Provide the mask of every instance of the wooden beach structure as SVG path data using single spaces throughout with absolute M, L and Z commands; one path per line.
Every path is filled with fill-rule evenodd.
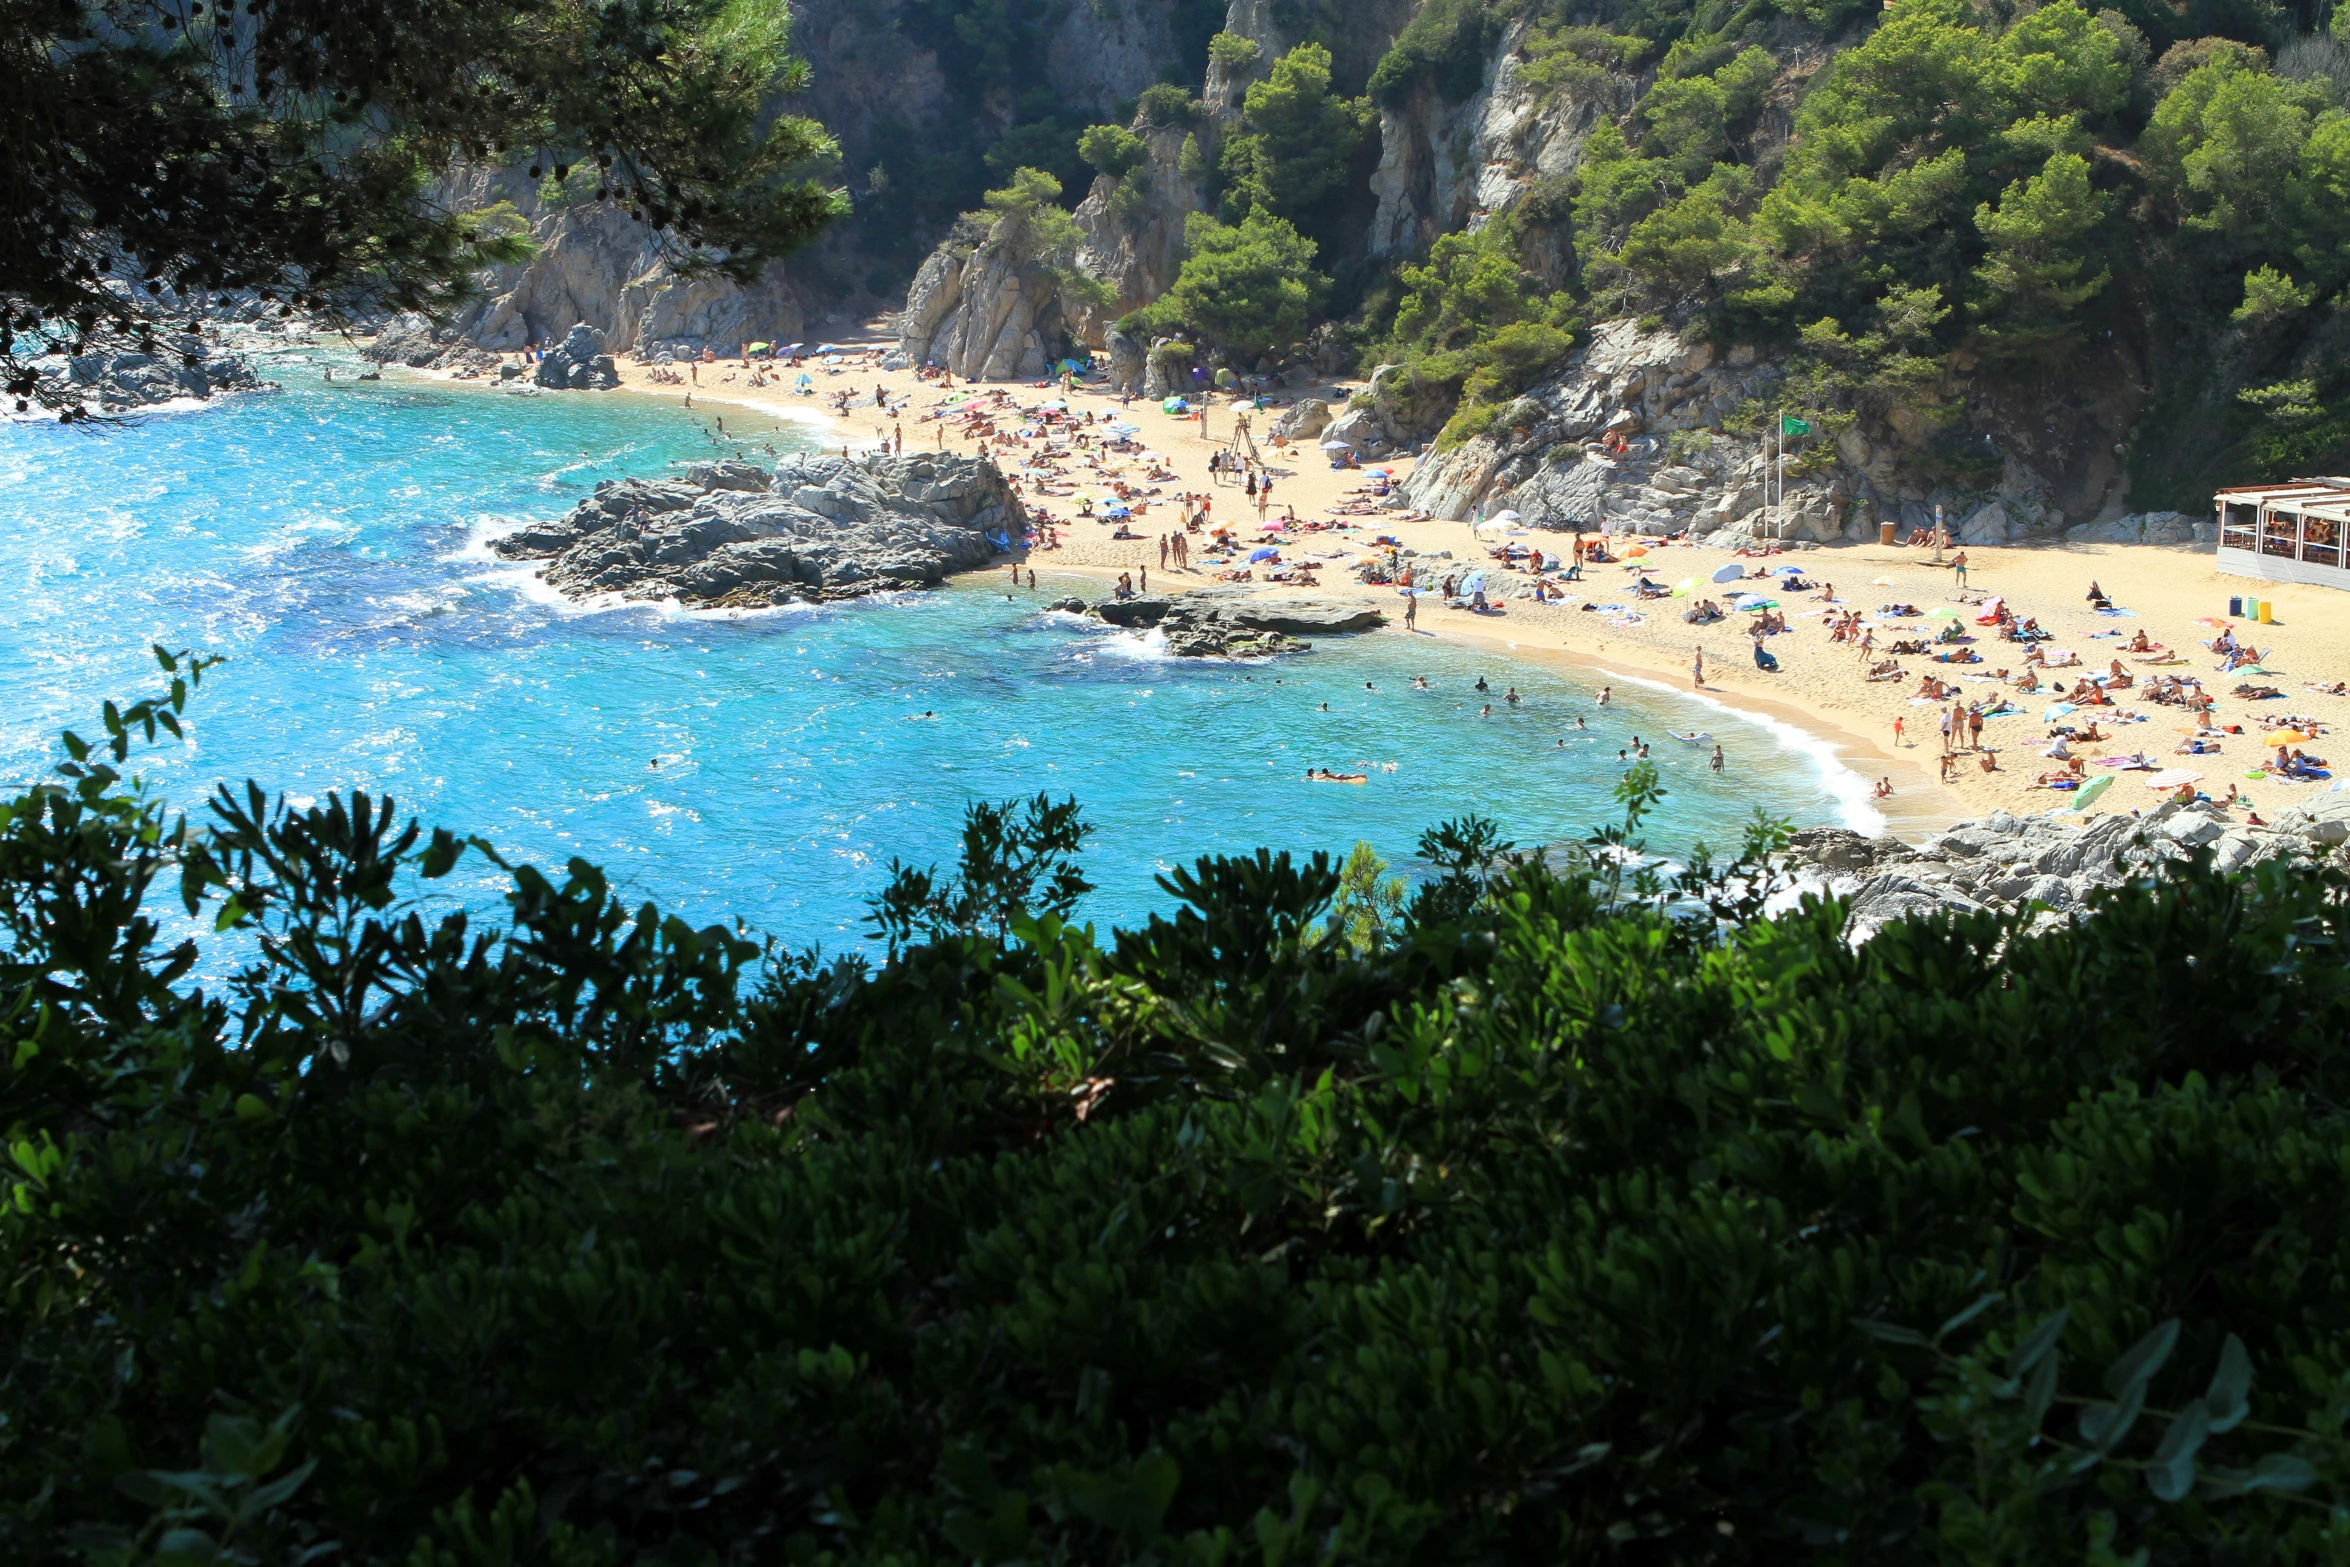
M 2269 581 L 2350 588 L 2350 560 L 2345 559 L 2345 539 L 2350 536 L 2350 478 L 2334 476 L 2224 489 L 2215 494 L 2218 527 L 2217 568 L 2220 573 Z

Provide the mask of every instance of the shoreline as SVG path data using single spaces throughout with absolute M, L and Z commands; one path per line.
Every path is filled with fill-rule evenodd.
M 1770 640 L 1781 669 L 1769 675 L 1749 667 L 1736 615 L 1702 629 L 1682 624 L 1678 599 L 1636 601 L 1629 579 L 1684 580 L 1703 598 L 1712 573 L 1735 556 L 1685 543 L 1623 537 L 1618 548 L 1644 550 L 1622 567 L 1593 567 L 1573 590 L 1611 610 L 1595 622 L 1572 605 L 1508 597 L 1505 614 L 1488 619 L 1422 605 L 1420 635 L 1490 646 L 1497 656 L 1644 682 L 1714 703 L 1744 724 L 1793 730 L 1778 743 L 1812 749 L 1823 767 L 1894 784 L 1892 797 L 1866 800 L 1888 833 L 1911 840 L 1998 809 L 2031 814 L 2068 806 L 2071 794 L 2036 788 L 2049 693 L 2013 698 L 2020 711 L 1987 725 L 1982 741 L 1997 770 L 1980 771 L 1981 754 L 1964 748 L 1949 782 L 1925 764 L 1939 756 L 1936 703 L 1913 693 L 1931 659 L 1908 656 L 1900 684 L 1864 683 L 1850 649 L 1829 644 L 1819 620 L 1829 609 L 1808 590 L 1781 601 L 1791 633 Z M 2199 676 L 2222 702 L 2220 721 L 2244 730 L 2190 765 L 2215 798 L 2232 780 L 2265 811 L 2284 809 L 2324 787 L 2251 779 L 2263 757 L 2258 719 L 2292 713 L 2350 726 L 2350 696 L 2304 694 L 2302 681 L 2334 679 L 2350 662 L 2350 625 L 2335 631 L 2325 590 L 2219 578 L 2212 556 L 2186 548 L 2049 542 L 1968 549 L 1971 582 L 1961 591 L 1947 566 L 1914 549 L 1865 543 L 1806 548 L 1785 557 L 1876 621 L 1880 642 L 1932 635 L 1936 615 L 1969 617 L 1985 596 L 2003 596 L 2079 655 L 2067 679 L 2102 670 L 2135 628 L 2187 655 L 2171 671 Z M 1025 497 L 1059 532 L 1061 548 L 1019 553 L 1024 567 L 1107 578 L 1148 566 L 1168 591 L 1213 582 L 1209 573 L 1160 568 L 1154 546 L 1175 524 L 1179 492 L 1209 496 L 1219 522 L 1240 522 L 1240 488 L 1210 479 L 1208 455 L 1227 446 L 1233 414 L 1210 403 L 1207 425 L 1084 387 L 1071 396 L 1072 414 L 1114 414 L 1144 427 L 1139 439 L 1176 477 L 1136 498 L 1133 540 L 1116 540 L 1054 496 Z M 1305 520 L 1347 509 L 1350 533 L 1298 532 L 1283 558 L 1318 557 L 1328 585 L 1264 584 L 1267 591 L 1392 608 L 1395 591 L 1339 576 L 1364 556 L 1370 534 L 1389 534 L 1439 572 L 1486 569 L 1508 595 L 1531 579 L 1486 561 L 1491 544 L 1467 524 L 1367 508 L 1359 495 L 1367 470 L 1329 471 L 1313 450 L 1262 448 L 1282 508 Z M 702 385 L 652 384 L 648 366 L 622 361 L 622 391 L 795 425 L 828 447 L 868 448 L 897 431 L 907 451 L 982 449 L 928 418 L 947 387 L 853 361 L 819 374 L 818 388 L 866 399 L 841 415 L 780 383 L 765 389 L 736 384 L 741 365 L 702 364 Z M 2229 697 L 2237 677 L 2216 677 L 2198 642 L 2223 623 L 2230 589 L 2274 599 L 2279 622 L 2241 628 L 2291 671 L 2273 711 Z M 2168 766 L 2182 709 L 2146 705 L 2139 725 L 2109 727 L 2090 755 L 2139 751 Z M 2081 589 L 2101 576 L 2107 591 L 2137 627 L 2089 616 Z M 2152 803 L 2124 777 L 2077 820 Z M 878 325 L 833 337 L 852 353 L 886 345 Z M 2020 661 L 2021 647 L 1981 639 L 1982 668 Z M 1958 690 L 1970 699 L 1991 694 L 1990 676 L 1949 668 Z M 1567 535 L 1529 529 L 1510 538 L 1522 547 L 1563 548 Z M 1708 656 L 1705 689 L 1689 690 L 1689 659 L 1699 649 Z M 1880 600 L 1918 605 L 1919 619 L 1886 622 Z M 986 385 L 1023 402 L 1054 394 L 1021 384 Z M 1011 464 L 1034 446 L 1017 442 L 990 449 Z M 1344 383 L 1309 391 L 1334 402 L 1355 390 Z M 869 399 L 878 386 L 901 408 L 877 410 Z M 1413 460 L 1385 463 L 1400 480 Z M 1039 477 L 1008 466 L 1017 481 Z

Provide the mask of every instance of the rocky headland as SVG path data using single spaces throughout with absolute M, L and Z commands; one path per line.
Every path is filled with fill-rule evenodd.
M 54 356 L 40 365 L 44 373 L 58 376 L 70 393 L 106 414 L 126 413 L 182 399 L 207 400 L 222 393 L 269 389 L 247 359 L 196 333 L 170 335 L 157 343 L 155 352 L 127 351 Z
M 2268 825 L 2254 825 L 2204 803 L 2182 806 L 2166 801 L 2134 815 L 2117 813 L 2085 818 L 2062 810 L 2026 816 L 2000 811 L 1956 824 L 1916 845 L 1835 828 L 1808 828 L 1794 834 L 1790 856 L 1830 894 L 1849 900 L 1849 932 L 1864 939 L 1889 922 L 1914 914 L 2047 911 L 2061 917 L 2081 909 L 2097 891 L 2164 870 L 2206 847 L 2217 869 L 2229 873 L 2272 859 L 2314 860 L 2341 856 L 2350 837 L 2350 796 L 2327 794 L 2282 812 Z
M 675 600 L 690 608 L 748 608 L 849 599 L 887 590 L 935 586 L 952 573 L 985 565 L 1021 535 L 1026 519 L 1022 503 L 991 460 L 941 454 L 896 457 L 802 456 L 771 471 L 733 460 L 693 464 L 680 478 L 611 480 L 559 521 L 527 525 L 494 541 L 493 550 L 508 560 L 547 560 L 546 581 L 573 599 L 613 595 L 633 601 Z
M 1174 595 L 1146 595 L 1088 603 L 1079 597 L 1064 597 L 1047 606 L 1053 610 L 1082 615 L 1122 628 L 1156 630 L 1164 636 L 1168 651 L 1178 657 L 1258 658 L 1310 650 L 1309 636 L 1353 633 L 1373 629 L 1384 622 L 1376 608 L 1309 597 L 1257 594 L 1238 588 L 1201 588 Z

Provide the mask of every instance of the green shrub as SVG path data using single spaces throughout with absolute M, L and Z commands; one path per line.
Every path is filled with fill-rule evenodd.
M 1209 57 L 1212 65 L 1220 67 L 1229 72 L 1246 71 L 1262 56 L 1262 49 L 1256 42 L 1243 35 L 1222 31 L 1213 36 L 1209 44 Z
M 1138 122 L 1148 127 L 1170 129 L 1191 127 L 1198 123 L 1202 110 L 1201 102 L 1179 85 L 1159 82 L 1144 90 L 1138 101 L 1137 112 Z
M 306 810 L 230 792 L 190 825 L 121 776 L 136 734 L 178 716 L 173 700 L 109 714 L 110 739 L 0 814 L 0 1121 L 11 1150 L 0 1220 L 7 1423 L 0 1427 L 0 1549 L 22 1562 L 1298 1561 L 2330 1561 L 2350 1467 L 2350 1237 L 2338 1222 L 2350 1093 L 2344 878 L 2276 869 L 2116 889 L 2075 926 L 1985 915 L 1900 921 L 1855 948 L 1833 903 L 1761 917 L 1778 827 L 1675 879 L 1625 858 L 1659 792 L 1649 768 L 1626 776 L 1624 824 L 1527 858 L 1472 821 L 1424 835 L 1419 886 L 1399 909 L 1365 859 L 1213 858 L 1167 875 L 1168 912 L 1103 938 L 1062 919 L 1075 817 L 1049 804 L 975 814 L 957 870 L 884 897 L 898 949 L 882 966 L 783 955 L 623 905 L 592 866 L 513 871 L 508 915 L 480 926 L 423 896 L 478 844 L 401 825 L 388 802 L 336 798 Z M 145 903 L 171 876 L 235 978 L 199 994 L 197 938 L 165 938 Z
M 1174 285 L 1139 317 L 1146 329 L 1192 331 L 1246 358 L 1286 348 L 1304 337 L 1329 286 L 1328 278 L 1314 269 L 1316 246 L 1284 220 L 1259 211 L 1250 213 L 1239 225 L 1226 225 L 1203 213 L 1193 213 L 1186 223 L 1186 256 Z
M 1148 145 L 1142 137 L 1120 126 L 1104 124 L 1090 127 L 1079 137 L 1078 149 L 1084 160 L 1100 173 L 1121 180 L 1148 160 Z

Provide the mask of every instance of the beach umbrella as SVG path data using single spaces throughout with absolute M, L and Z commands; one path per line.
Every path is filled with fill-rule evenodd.
M 1671 589 L 1671 596 L 1678 598 L 1686 595 L 1693 590 L 1695 583 L 1695 578 L 1685 578 Z
M 2048 722 L 2070 714 L 2078 709 L 2075 704 L 2061 702 L 2052 705 L 2046 709 L 2043 715 L 2043 721 Z
M 1247 558 L 1252 563 L 1257 561 L 1275 557 L 1279 554 L 1276 549 L 1269 547 L 1261 547 L 1253 551 Z
M 1131 509 L 1123 505 L 1117 505 L 1105 509 L 1104 515 L 1113 518 L 1126 518 L 1131 516 Z
M 1282 531 L 1286 526 L 1286 521 L 1276 521 L 1269 521 L 1261 524 L 1261 531 L 1270 532 Z
M 1485 576 L 1484 571 L 1480 570 L 1471 573 L 1460 585 L 1460 594 L 1465 597 L 1472 595 L 1483 587 Z
M 2114 775 L 2106 774 L 2090 780 L 2075 792 L 2073 800 L 2064 808 L 2071 811 L 2080 811 L 2109 789 L 2113 783 Z
M 1163 401 L 1161 405 L 1163 413 L 1176 414 L 1187 411 L 1188 406 L 1186 400 L 1179 396 L 1170 396 Z
M 1955 619 L 1959 618 L 1956 610 L 1947 606 L 1940 606 L 1928 612 L 1928 618 Z
M 1496 514 L 1490 521 L 1501 523 L 1513 523 L 1522 520 L 1520 513 L 1513 509 L 1506 509 Z
M 1320 443 L 1320 449 L 1326 451 L 1344 451 L 1352 449 L 1351 443 L 1343 440 L 1333 439 Z
M 771 343 L 764 341 L 745 344 L 745 353 L 765 352 L 772 347 Z
M 1773 575 L 1800 575 L 1804 568 L 1791 564 L 1770 569 Z
M 1717 583 L 1725 583 L 1738 580 L 1743 576 L 1743 570 L 1737 563 L 1731 562 L 1720 567 L 1712 574 L 1710 581 Z
M 2144 781 L 2149 789 L 2172 790 L 2198 782 L 2204 777 L 2202 773 L 2185 769 L 2168 769 L 2154 774 Z
M 1894 579 L 1882 576 L 1872 580 L 1872 585 L 1892 587 L 1896 585 Z
M 1636 546 L 1626 550 L 1625 554 L 1627 559 L 1641 558 L 1646 556 L 1649 552 L 1647 546 Z
M 2292 729 L 2284 729 L 2268 732 L 2263 738 L 2263 744 L 2269 747 L 2286 746 L 2307 743 L 2316 737 Z

